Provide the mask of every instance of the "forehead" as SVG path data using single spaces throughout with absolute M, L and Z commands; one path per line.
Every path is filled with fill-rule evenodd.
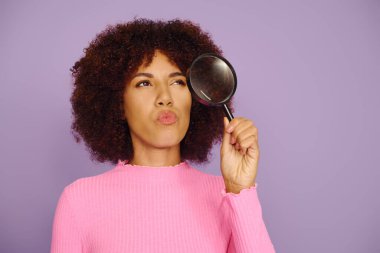
M 147 71 L 148 70 L 160 70 L 158 69 L 165 70 L 172 69 L 177 71 L 180 69 L 177 65 L 173 60 L 169 58 L 169 56 L 159 50 L 155 50 L 154 54 L 150 60 L 145 57 L 145 58 L 140 66 L 138 67 L 137 72 L 139 72 L 143 70 Z

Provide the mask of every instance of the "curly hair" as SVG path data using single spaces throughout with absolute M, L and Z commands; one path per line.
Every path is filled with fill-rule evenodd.
M 83 139 L 93 161 L 103 162 L 108 161 L 115 164 L 120 160 L 130 160 L 133 156 L 133 148 L 129 128 L 124 116 L 123 97 L 125 86 L 142 63 L 149 65 L 153 58 L 155 50 L 159 50 L 175 63 L 184 74 L 194 59 L 202 53 L 214 53 L 222 56 L 222 50 L 215 45 L 209 34 L 201 30 L 200 26 L 188 20 L 173 19 L 169 21 L 142 19 L 134 19 L 133 21 L 109 26 L 95 37 L 84 50 L 84 56 L 79 59 L 70 70 L 74 80 L 74 89 L 70 99 L 72 106 L 73 121 L 71 127 L 72 133 L 77 143 Z M 224 113 L 222 107 L 211 107 L 201 104 L 192 97 L 189 128 L 180 144 L 181 159 L 197 163 L 208 162 L 211 149 L 213 145 L 221 141 L 224 129 L 223 120 Z M 227 104 L 233 113 L 232 101 Z

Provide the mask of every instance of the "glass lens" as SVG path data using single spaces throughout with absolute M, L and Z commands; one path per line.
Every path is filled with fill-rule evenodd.
M 189 75 L 191 85 L 195 93 L 203 100 L 208 103 L 212 103 L 217 104 L 222 103 L 226 101 L 233 95 L 236 82 L 234 74 L 228 64 L 221 59 L 215 56 L 210 55 L 206 55 L 201 57 L 194 61 L 191 67 Z

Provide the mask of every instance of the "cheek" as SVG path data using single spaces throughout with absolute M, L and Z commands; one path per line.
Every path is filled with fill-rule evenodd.
M 129 126 L 139 124 L 140 121 L 148 116 L 148 113 L 146 100 L 138 98 L 138 97 L 125 96 L 124 99 L 124 113 Z
M 190 112 L 191 107 L 192 103 L 192 99 L 191 92 L 188 90 L 185 95 L 183 99 L 184 102 L 185 100 L 185 105 L 186 109 Z
M 180 102 L 181 101 L 182 102 L 181 104 L 182 110 L 187 119 L 189 120 L 190 116 L 191 106 L 192 102 L 191 95 L 190 93 L 185 93 L 181 98 Z
M 124 97 L 124 102 L 123 104 L 125 117 L 127 121 L 130 121 L 133 116 L 134 116 L 133 113 L 134 112 L 133 103 L 131 103 L 131 98 L 127 96 Z
M 191 111 L 192 100 L 190 92 L 185 96 L 184 97 L 182 101 L 184 101 L 183 108 L 184 111 L 183 112 L 185 116 L 186 122 L 186 127 L 188 127 L 190 121 L 190 117 Z

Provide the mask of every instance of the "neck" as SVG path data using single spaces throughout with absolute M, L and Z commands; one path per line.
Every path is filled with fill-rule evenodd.
M 132 159 L 128 162 L 129 164 L 138 165 L 157 167 L 164 166 L 174 166 L 181 163 L 180 150 L 180 145 L 178 145 L 166 148 L 160 148 L 146 147 L 138 146 L 134 147 L 134 155 Z

